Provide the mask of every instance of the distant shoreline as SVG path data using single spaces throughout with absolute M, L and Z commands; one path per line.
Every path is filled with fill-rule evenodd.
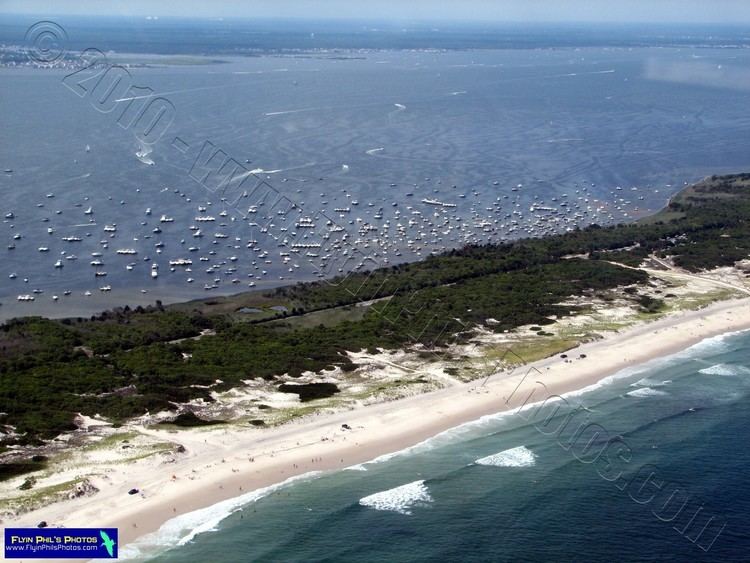
M 289 52 L 305 53 L 342 50 L 482 50 L 504 48 L 519 49 L 601 47 L 637 48 L 642 47 L 746 47 L 748 43 L 743 27 L 736 23 L 618 23 L 562 21 L 558 22 L 465 20 L 457 22 L 443 19 L 402 21 L 395 25 L 385 20 L 258 17 L 197 18 L 169 17 L 151 19 L 130 17 L 51 15 L 45 12 L 44 17 L 76 32 L 72 47 L 83 49 L 94 46 L 103 50 L 134 54 L 206 56 L 274 54 Z M 42 17 L 34 14 L 2 13 L 7 21 L 0 41 L 10 45 L 21 45 L 27 27 Z M 149 42 L 153 36 L 174 38 L 170 41 Z M 103 43 L 101 28 L 108 29 L 107 41 Z M 208 43 L 204 38 L 212 32 L 214 41 Z
M 182 304 L 201 299 L 195 295 L 194 290 L 175 285 L 168 287 L 151 289 L 145 294 L 134 288 L 124 289 L 106 293 L 92 292 L 92 296 L 85 296 L 79 291 L 68 297 L 61 296 L 58 302 L 50 301 L 48 296 L 54 292 L 45 292 L 44 301 L 26 302 L 18 302 L 14 299 L 5 300 L 0 307 L 0 324 L 11 319 L 33 316 L 40 316 L 51 319 L 78 318 L 87 318 L 118 307 L 131 307 L 154 305 L 158 299 L 165 305 Z M 214 290 L 202 298 L 215 297 L 228 297 L 248 293 L 250 291 L 238 291 L 229 285 L 223 290 Z M 260 292 L 289 284 L 282 282 L 267 282 L 259 281 L 256 290 Z

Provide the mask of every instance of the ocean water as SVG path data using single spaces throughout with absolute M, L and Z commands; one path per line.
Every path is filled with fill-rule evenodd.
M 369 561 L 747 561 L 750 545 L 746 525 L 750 510 L 748 430 L 750 423 L 750 333 L 744 332 L 709 339 L 683 352 L 624 371 L 553 404 L 504 415 L 490 416 L 447 432 L 405 451 L 338 472 L 305 477 L 176 519 L 147 542 L 122 548 L 133 557 L 164 563 L 203 561 Z

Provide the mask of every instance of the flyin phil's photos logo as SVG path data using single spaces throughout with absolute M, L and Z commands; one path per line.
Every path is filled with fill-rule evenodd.
M 4 536 L 4 554 L 6 559 L 33 558 L 80 558 L 93 559 L 102 558 L 109 559 L 118 557 L 118 530 L 114 528 L 6 528 Z

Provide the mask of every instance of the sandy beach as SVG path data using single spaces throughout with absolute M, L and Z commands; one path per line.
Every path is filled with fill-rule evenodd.
M 100 491 L 92 496 L 60 502 L 2 523 L 6 526 L 34 526 L 43 519 L 51 526 L 118 526 L 122 550 L 135 540 L 156 531 L 171 518 L 313 471 L 331 471 L 365 462 L 384 454 L 402 450 L 450 428 L 492 414 L 520 407 L 534 390 L 532 401 L 543 401 L 548 396 L 573 392 L 594 384 L 624 368 L 680 351 L 708 337 L 750 328 L 750 298 L 716 303 L 700 310 L 679 312 L 649 323 L 642 323 L 571 350 L 566 361 L 559 355 L 493 375 L 485 384 L 482 380 L 456 385 L 424 394 L 329 415 L 317 415 L 269 429 L 228 428 L 172 431 L 145 429 L 141 431 L 185 446 L 186 453 L 167 463 L 154 461 L 111 467 L 101 476 L 91 479 Z M 139 488 L 140 494 L 128 495 L 130 488 Z

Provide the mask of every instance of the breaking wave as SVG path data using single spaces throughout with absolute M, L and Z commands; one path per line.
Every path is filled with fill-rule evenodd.
M 373 494 L 365 497 L 359 500 L 359 505 L 378 510 L 398 512 L 405 515 L 410 515 L 412 507 L 419 504 L 425 504 L 433 501 L 426 486 L 424 480 L 419 480 L 395 488 Z
M 279 483 L 219 502 L 211 506 L 180 515 L 165 522 L 157 531 L 142 537 L 135 542 L 121 549 L 119 554 L 122 559 L 132 559 L 142 557 L 146 554 L 152 554 L 166 548 L 185 545 L 201 533 L 217 531 L 219 524 L 228 517 L 250 503 L 255 502 L 288 485 L 318 476 L 321 472 L 311 472 L 293 477 Z
M 699 370 L 699 373 L 710 375 L 731 376 L 750 375 L 750 369 L 744 366 L 728 364 L 722 364 L 718 364 Z
M 666 392 L 648 387 L 642 387 L 626 393 L 627 396 L 641 398 L 645 397 L 664 396 L 668 395 Z
M 673 381 L 671 380 L 666 380 L 662 381 L 646 378 L 644 378 L 630 385 L 632 387 L 661 387 L 667 385 Z
M 485 457 L 476 460 L 475 463 L 478 465 L 501 467 L 530 467 L 535 465 L 536 461 L 536 455 L 525 446 L 521 446 L 510 449 Z

